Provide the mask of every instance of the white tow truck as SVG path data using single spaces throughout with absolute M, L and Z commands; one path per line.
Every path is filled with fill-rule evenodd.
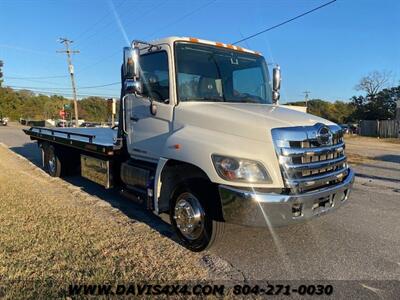
M 172 225 L 183 244 L 193 251 L 201 251 L 209 247 L 222 236 L 224 223 L 228 222 L 251 226 L 282 226 L 307 220 L 336 209 L 347 201 L 354 179 L 354 173 L 347 165 L 341 127 L 324 119 L 279 105 L 280 67 L 273 68 L 271 83 L 266 61 L 260 53 L 237 46 L 194 38 L 171 37 L 150 42 L 133 41 L 131 47 L 124 48 L 124 59 L 121 70 L 122 84 L 118 128 L 74 128 L 56 129 L 33 127 L 25 131 L 33 140 L 37 140 L 42 150 L 43 165 L 52 177 L 79 171 L 82 176 L 109 188 L 118 188 L 156 214 L 168 213 Z

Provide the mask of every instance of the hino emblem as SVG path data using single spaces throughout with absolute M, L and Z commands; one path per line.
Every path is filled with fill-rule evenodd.
M 321 124 L 316 124 L 320 126 L 318 126 L 316 137 L 317 140 L 320 145 L 331 145 L 333 141 L 333 136 L 332 132 L 328 126 Z

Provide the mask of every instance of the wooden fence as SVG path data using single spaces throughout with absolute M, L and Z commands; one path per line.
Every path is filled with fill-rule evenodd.
M 362 120 L 360 123 L 360 130 L 359 134 L 362 136 L 368 136 L 384 138 L 400 138 L 400 120 L 384 120 L 380 121 L 376 120 Z

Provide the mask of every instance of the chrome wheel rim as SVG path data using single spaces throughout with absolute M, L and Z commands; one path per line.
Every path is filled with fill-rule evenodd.
M 190 193 L 184 193 L 178 197 L 174 210 L 174 215 L 173 217 L 179 230 L 184 237 L 190 240 L 198 239 L 202 233 L 204 229 L 204 211 L 199 201 L 195 196 Z
M 48 161 L 48 165 L 50 173 L 55 173 L 56 169 L 56 160 L 55 156 L 53 152 L 50 152 Z

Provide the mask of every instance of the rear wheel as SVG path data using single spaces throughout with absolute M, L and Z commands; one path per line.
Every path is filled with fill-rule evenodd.
M 170 203 L 170 215 L 171 223 L 182 243 L 190 250 L 198 252 L 209 248 L 222 238 L 224 223 L 216 220 L 215 216 L 216 206 L 219 202 L 211 185 L 200 182 L 184 183 L 174 194 L 174 196 Z
M 50 145 L 44 149 L 44 165 L 46 170 L 49 174 L 50 176 L 55 177 L 60 177 L 61 175 L 61 162 L 56 153 L 54 146 Z

